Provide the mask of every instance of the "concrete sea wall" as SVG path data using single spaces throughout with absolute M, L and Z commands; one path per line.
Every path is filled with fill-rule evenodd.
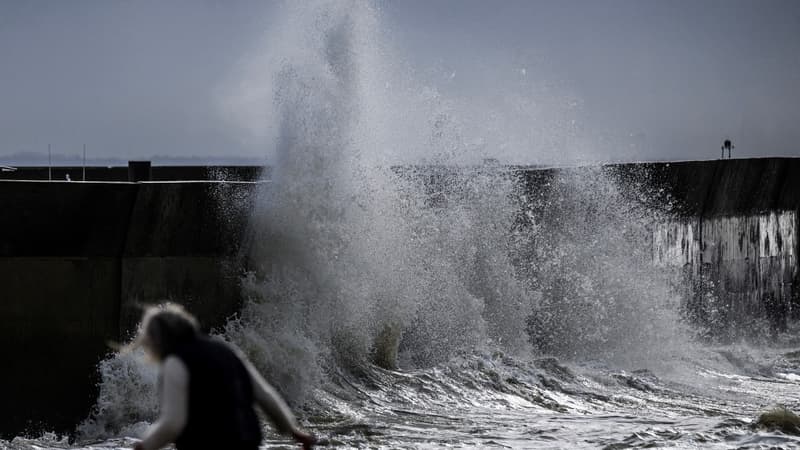
M 636 176 L 649 193 L 649 198 L 661 205 L 668 205 L 673 218 L 653 225 L 653 259 L 657 265 L 682 269 L 686 282 L 685 297 L 687 312 L 694 321 L 716 335 L 726 337 L 770 333 L 785 329 L 787 318 L 800 314 L 797 264 L 800 197 L 800 160 L 792 158 L 765 158 L 745 160 L 729 160 L 617 166 L 613 169 L 618 175 L 632 179 Z
M 221 326 L 241 303 L 240 279 L 244 265 L 240 250 L 257 184 L 246 182 L 155 182 L 151 183 L 0 181 L 0 353 L 5 369 L 0 371 L 0 437 L 9 437 L 31 429 L 69 431 L 88 411 L 96 397 L 97 364 L 109 351 L 105 341 L 123 341 L 133 329 L 140 315 L 139 304 L 171 300 L 186 303 L 207 327 Z M 608 165 L 600 170 L 626 187 L 633 200 L 663 213 L 653 227 L 653 263 L 685 272 L 688 281 L 687 304 L 706 323 L 727 321 L 742 327 L 761 317 L 780 327 L 787 315 L 799 313 L 797 264 L 800 197 L 800 158 L 770 158 L 762 159 Z M 524 184 L 524 191 L 546 213 L 546 198 L 559 169 L 509 168 Z M 422 170 L 422 182 L 431 189 L 431 206 L 437 205 L 436 185 L 446 181 L 447 169 Z M 242 169 L 245 174 L 261 173 L 254 169 Z
M 719 336 L 738 336 L 785 330 L 789 315 L 796 314 L 798 308 L 795 290 L 797 259 L 797 211 L 779 211 L 753 215 L 697 218 L 672 221 L 656 225 L 653 232 L 654 262 L 660 266 L 681 268 L 687 280 L 686 305 L 691 318 Z
M 4 407 L 0 409 L 0 435 L 8 437 L 30 429 L 68 430 L 89 411 L 96 394 L 97 364 L 109 351 L 107 341 L 122 341 L 129 336 L 142 312 L 138 305 L 172 300 L 187 304 L 207 327 L 220 326 L 240 305 L 238 242 L 246 223 L 248 205 L 253 183 L 90 183 L 0 181 L 0 298 L 0 319 L 0 355 L 5 367 L 0 373 L 0 395 Z

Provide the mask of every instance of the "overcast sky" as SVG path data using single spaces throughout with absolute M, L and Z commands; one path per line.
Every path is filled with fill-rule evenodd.
M 598 160 L 707 159 L 718 157 L 721 140 L 731 138 L 736 146 L 734 156 L 800 155 L 800 2 L 795 0 L 711 1 L 614 0 L 558 1 L 398 1 L 377 2 L 378 19 L 389 57 L 401 60 L 413 71 L 420 88 L 431 88 L 451 101 L 457 114 L 462 108 L 474 139 L 482 139 L 483 123 L 502 122 L 505 135 L 535 133 L 538 139 L 508 139 L 507 162 L 537 163 L 543 153 L 532 148 L 580 147 L 581 158 Z M 55 153 L 78 153 L 84 143 L 93 157 L 139 158 L 153 155 L 271 157 L 275 138 L 244 125 L 228 95 L 243 95 L 237 77 L 282 18 L 275 4 L 259 1 L 49 1 L 1 0 L 0 5 L 0 162 L 18 152 L 45 152 L 50 143 Z M 485 143 L 499 147 L 497 138 Z M 493 111 L 490 118 L 477 111 Z

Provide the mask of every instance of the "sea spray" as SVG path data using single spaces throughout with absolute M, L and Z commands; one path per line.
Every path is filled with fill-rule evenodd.
M 158 409 L 158 402 L 156 390 L 157 369 L 154 363 L 147 360 L 143 350 L 140 349 L 118 353 L 100 363 L 98 368 L 101 376 L 100 388 L 97 401 L 90 416 L 77 427 L 77 434 L 81 440 L 90 441 L 115 436 L 140 435 L 147 425 L 155 419 Z
M 507 233 L 516 208 L 508 203 L 510 183 L 501 183 L 502 177 L 453 173 L 453 179 L 463 176 L 465 184 L 445 209 L 429 206 L 424 187 L 386 167 L 376 166 L 365 143 L 378 142 L 362 99 L 365 91 L 359 89 L 374 72 L 375 59 L 366 57 L 373 50 L 354 37 L 370 31 L 361 29 L 358 14 L 374 14 L 367 7 L 329 11 L 323 15 L 326 24 L 315 52 L 321 60 L 314 64 L 286 65 L 277 77 L 276 101 L 280 127 L 273 183 L 266 185 L 254 218 L 253 253 L 262 285 L 253 301 L 279 316 L 286 328 L 315 343 L 319 356 L 329 355 L 341 361 L 364 361 L 388 335 L 398 338 L 402 360 L 416 364 L 430 364 L 445 360 L 454 352 L 486 344 L 488 338 L 513 350 L 525 349 L 524 318 L 528 311 L 522 294 L 504 295 L 514 290 L 513 268 L 507 261 Z M 441 123 L 437 123 L 436 139 L 452 142 Z M 493 207 L 503 213 L 492 214 Z
M 436 370 L 455 357 L 470 360 L 470 355 L 501 354 L 527 362 L 535 351 L 575 360 L 588 358 L 624 361 L 639 368 L 675 349 L 672 338 L 682 333 L 669 309 L 673 298 L 664 279 L 647 267 L 646 214 L 632 211 L 613 180 L 600 171 L 571 171 L 557 177 L 545 194 L 524 183 L 524 174 L 493 163 L 466 163 L 460 155 L 473 149 L 455 110 L 434 89 L 400 103 L 387 102 L 388 70 L 376 28 L 376 10 L 362 3 L 323 2 L 286 5 L 286 23 L 268 77 L 272 85 L 276 139 L 271 181 L 259 186 L 245 244 L 249 274 L 242 281 L 247 300 L 238 318 L 226 325 L 223 337 L 240 347 L 293 405 L 318 404 L 335 390 L 338 408 L 358 410 L 359 405 L 346 400 L 362 396 L 351 389 L 361 374 L 374 372 L 373 362 L 406 370 Z M 99 428 L 113 436 L 141 417 L 139 411 L 154 410 L 154 388 L 144 375 L 123 376 L 127 363 L 111 361 L 103 378 L 99 411 L 112 423 Z M 425 166 L 392 167 L 379 155 L 419 144 L 428 150 Z M 395 132 L 405 118 L 419 127 L 406 137 Z M 126 383 L 141 386 L 142 397 L 122 396 Z
M 531 335 L 541 351 L 577 360 L 592 359 L 609 360 L 619 364 L 645 367 L 683 353 L 689 344 L 685 327 L 679 315 L 680 296 L 673 288 L 675 275 L 652 266 L 651 241 L 652 224 L 660 214 L 630 200 L 625 191 L 629 186 L 621 185 L 611 172 L 600 168 L 562 169 L 552 176 L 547 195 L 538 197 L 528 207 L 538 220 L 538 225 L 528 237 L 533 243 L 528 258 L 530 281 L 542 294 L 541 301 L 531 319 Z
M 416 85 L 402 65 L 385 57 L 388 48 L 379 31 L 376 11 L 366 3 L 319 2 L 286 8 L 288 25 L 268 43 L 270 56 L 257 59 L 279 69 L 263 72 L 275 93 L 273 112 L 278 133 L 273 184 L 265 195 L 255 244 L 267 249 L 255 259 L 270 267 L 260 273 L 268 285 L 284 275 L 264 275 L 275 269 L 286 274 L 288 259 L 301 260 L 309 279 L 335 279 L 314 301 L 331 305 L 344 301 L 340 308 L 327 306 L 336 312 L 355 310 L 362 323 L 352 327 L 324 312 L 322 321 L 309 327 L 338 327 L 337 340 L 355 350 L 338 353 L 352 355 L 374 351 L 374 342 L 387 334 L 403 336 L 403 359 L 424 365 L 444 360 L 457 349 L 471 348 L 492 341 L 525 354 L 528 348 L 523 323 L 538 292 L 525 292 L 509 259 L 509 231 L 517 208 L 511 199 L 518 187 L 504 177 L 467 175 L 456 170 L 451 177 L 473 180 L 464 189 L 481 195 L 451 203 L 450 209 L 428 208 L 427 189 L 397 177 L 382 164 L 388 151 L 396 161 L 406 153 L 417 154 L 422 150 L 427 165 L 459 166 L 474 159 L 477 147 L 492 154 L 503 149 L 485 149 L 485 141 L 473 138 L 478 126 L 470 130 L 462 121 L 466 113 L 433 89 Z M 343 293 L 367 281 L 381 291 L 362 302 L 358 294 L 345 301 L 334 291 L 344 285 Z M 344 268 L 334 269 L 335 278 L 316 266 L 331 255 L 361 279 L 343 277 Z M 391 274 L 375 276 L 369 273 L 376 261 Z M 339 245 L 352 249 L 349 260 L 341 259 Z M 381 310 L 374 320 L 366 318 L 365 311 Z M 352 203 L 359 203 L 364 211 L 351 210 Z M 303 310 L 324 310 L 316 305 Z M 387 277 L 399 285 L 386 284 Z M 337 300 L 324 301 L 329 294 Z M 398 203 L 404 214 L 398 217 Z M 327 238 L 333 245 L 318 241 Z

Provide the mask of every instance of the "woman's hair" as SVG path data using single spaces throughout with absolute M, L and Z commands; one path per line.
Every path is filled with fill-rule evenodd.
M 144 312 L 137 341 L 144 346 L 149 353 L 158 360 L 162 360 L 174 352 L 180 346 L 187 342 L 196 338 L 200 331 L 197 319 L 189 313 L 180 305 L 169 303 L 163 305 L 147 307 Z

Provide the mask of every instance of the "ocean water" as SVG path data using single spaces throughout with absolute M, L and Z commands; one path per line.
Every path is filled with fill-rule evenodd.
M 681 276 L 676 270 L 653 263 L 653 225 L 669 221 L 668 211 L 649 209 L 636 200 L 635 189 L 590 168 L 558 173 L 541 192 L 528 190 L 517 176 L 490 162 L 482 165 L 481 156 L 502 156 L 502 146 L 491 140 L 476 142 L 474 135 L 496 136 L 499 130 L 466 125 L 461 116 L 472 114 L 433 89 L 416 84 L 413 74 L 399 66 L 381 32 L 380 11 L 370 4 L 332 1 L 284 5 L 281 23 L 252 69 L 258 85 L 242 84 L 255 93 L 270 91 L 266 117 L 275 133 L 272 180 L 261 187 L 245 243 L 248 273 L 241 280 L 247 300 L 240 314 L 218 334 L 241 349 L 290 402 L 304 425 L 321 438 L 322 445 L 338 448 L 791 448 L 800 446 L 797 437 L 754 427 L 757 415 L 777 405 L 800 408 L 800 342 L 796 328 L 778 336 L 721 343 L 700 334 L 682 317 Z M 78 426 L 75 440 L 48 434 L 0 442 L 0 447 L 12 449 L 127 449 L 157 416 L 156 368 L 135 352 L 109 358 L 100 365 L 102 380 L 95 412 Z M 402 172 L 390 168 L 412 148 L 426 156 Z M 291 442 L 267 430 L 266 448 L 291 448 Z M 564 128 L 550 124 L 540 131 L 559 141 Z M 509 141 L 520 146 L 522 131 Z
M 554 358 L 517 359 L 498 352 L 490 354 L 473 353 L 456 357 L 444 364 L 424 369 L 390 371 L 371 366 L 331 374 L 326 386 L 315 389 L 301 412 L 303 422 L 322 439 L 322 444 L 336 448 L 776 448 L 795 448 L 800 445 L 799 437 L 753 427 L 753 419 L 765 409 L 779 403 L 792 407 L 798 407 L 798 360 L 784 354 L 782 349 L 727 346 L 699 350 L 660 375 L 646 369 L 627 371 L 598 362 L 564 362 Z M 2 443 L 5 449 L 106 449 L 129 448 L 135 440 L 123 436 L 99 438 L 70 443 L 53 435 L 32 439 L 18 439 Z M 269 431 L 264 448 L 291 448 L 291 443 Z M 121 435 L 132 434 L 144 424 L 131 424 Z

